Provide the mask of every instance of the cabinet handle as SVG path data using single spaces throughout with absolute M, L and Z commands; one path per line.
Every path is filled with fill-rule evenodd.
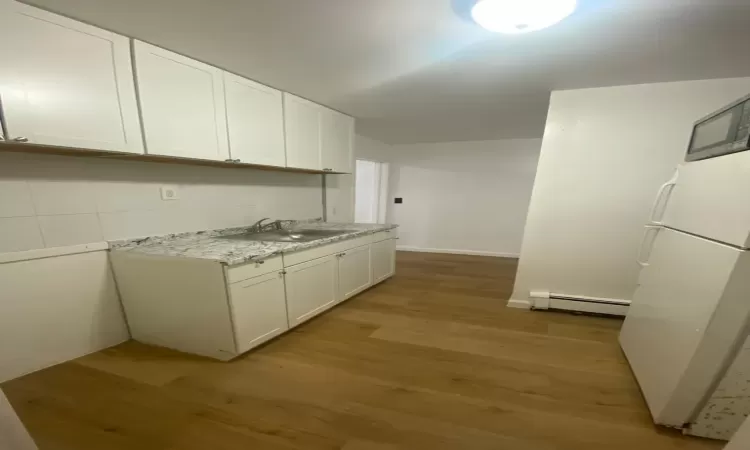
M 232 159 L 225 159 L 225 162 L 234 162 L 234 160 Z
M 241 161 L 240 159 L 236 159 L 234 160 L 233 161 L 233 162 L 238 163 L 242 162 Z
M 12 140 L 15 142 L 24 143 L 29 141 L 30 140 L 26 137 L 17 137 Z

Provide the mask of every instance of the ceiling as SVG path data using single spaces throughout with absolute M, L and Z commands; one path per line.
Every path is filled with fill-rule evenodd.
M 357 133 L 389 143 L 403 143 L 541 137 L 551 90 L 750 75 L 747 44 L 750 40 L 750 0 L 579 0 L 579 10 L 565 21 L 549 29 L 525 35 L 506 36 L 486 32 L 465 18 L 468 0 L 26 0 L 33 4 L 119 33 L 138 38 L 343 111 L 358 118 Z

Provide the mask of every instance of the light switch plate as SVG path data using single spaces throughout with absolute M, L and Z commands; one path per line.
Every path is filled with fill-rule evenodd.
M 178 200 L 179 198 L 179 194 L 176 186 L 162 186 L 160 189 L 161 199 L 165 201 Z

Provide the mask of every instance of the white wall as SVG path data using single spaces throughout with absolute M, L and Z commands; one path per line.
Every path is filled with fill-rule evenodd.
M 121 343 L 129 338 L 128 332 L 110 268 L 106 250 L 87 253 L 4 263 L 0 264 L 0 343 L 0 382 Z
M 537 139 L 523 139 L 407 145 L 397 145 L 392 147 L 388 161 L 391 165 L 389 213 L 388 221 L 399 224 L 399 249 L 506 256 L 519 255 L 525 218 L 533 184 L 541 140 Z M 393 204 L 393 197 L 403 197 L 403 204 Z
M 708 113 L 750 92 L 750 78 L 652 84 L 553 92 L 524 236 L 521 257 L 512 302 L 516 306 L 524 306 L 530 290 L 542 290 L 566 294 L 622 299 L 631 299 L 639 271 L 635 259 L 645 223 L 658 187 L 671 176 L 678 163 L 683 160 L 693 122 Z

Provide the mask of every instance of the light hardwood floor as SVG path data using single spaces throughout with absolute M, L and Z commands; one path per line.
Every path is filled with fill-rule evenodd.
M 358 450 L 429 449 L 597 450 L 719 449 L 721 443 L 684 437 L 679 432 L 654 427 L 638 389 L 616 341 L 620 320 L 507 309 L 517 261 L 511 259 L 399 252 L 397 276 L 232 363 L 222 363 L 131 342 L 14 380 L 1 386 L 42 450 L 175 449 L 333 449 Z

